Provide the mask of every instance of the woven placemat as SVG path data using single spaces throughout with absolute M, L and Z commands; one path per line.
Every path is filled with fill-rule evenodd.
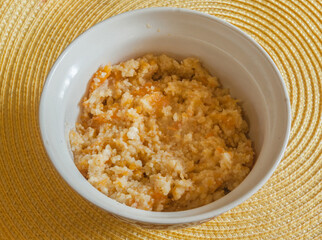
M 0 239 L 180 239 L 209 238 L 235 239 L 242 238 L 265 239 L 279 238 L 284 239 L 322 239 L 322 176 L 321 172 L 322 162 L 321 152 L 322 106 L 321 94 L 322 74 L 322 6 L 321 0 L 313 1 L 265 1 L 223 0 L 208 1 L 198 0 L 186 1 L 180 0 L 176 1 L 86 0 L 77 1 L 55 0 L 14 1 L 0 0 L 0 179 Z M 66 46 L 80 34 L 93 25 L 116 14 L 135 9 L 157 6 L 167 6 L 187 8 L 205 12 L 223 19 L 242 29 L 252 37 L 270 54 L 280 71 L 286 84 L 292 105 L 292 128 L 289 143 L 283 159 L 274 174 L 261 190 L 243 204 L 207 223 L 191 228 L 173 231 L 157 231 L 141 229 L 119 221 L 83 199 L 67 185 L 53 167 L 43 148 L 38 127 L 38 107 L 42 89 L 46 76 L 54 62 Z

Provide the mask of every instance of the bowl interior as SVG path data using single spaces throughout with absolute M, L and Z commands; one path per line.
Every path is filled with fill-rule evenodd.
M 289 133 L 290 117 L 290 110 L 288 98 L 281 78 L 275 66 L 266 53 L 253 41 L 239 30 L 223 21 L 207 15 L 187 10 L 168 8 L 153 8 L 130 12 L 111 18 L 96 25 L 77 38 L 62 54 L 55 64 L 47 78 L 42 95 L 40 107 L 40 126 L 44 144 L 49 156 L 57 169 L 66 181 L 78 192 L 87 199 L 102 208 L 120 216 L 145 222 L 169 224 L 197 221 L 203 220 L 218 215 L 242 202 L 261 187 L 270 176 L 278 163 L 284 150 Z M 88 81 L 99 66 L 110 63 L 114 64 L 127 59 L 140 56 L 147 53 L 166 53 L 178 59 L 191 56 L 198 57 L 206 68 L 215 76 L 219 77 L 220 81 L 224 87 L 229 88 L 233 97 L 241 99 L 243 108 L 250 125 L 250 136 L 254 143 L 256 154 L 256 164 L 251 172 L 240 186 L 220 200 L 199 208 L 175 213 L 161 213 L 139 210 L 124 206 L 105 196 L 89 184 L 78 171 L 73 162 L 72 154 L 69 148 L 68 133 L 70 129 L 74 127 L 79 111 L 78 104 L 85 92 Z

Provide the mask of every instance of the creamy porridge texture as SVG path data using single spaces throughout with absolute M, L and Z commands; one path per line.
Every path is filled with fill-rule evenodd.
M 196 58 L 187 58 L 180 62 L 165 55 L 156 56 L 149 54 L 137 59 L 133 59 L 111 66 L 100 67 L 90 81 L 87 95 L 82 101 L 81 116 L 74 130 L 70 131 L 70 141 L 75 163 L 79 170 L 90 183 L 105 195 L 129 206 L 145 210 L 162 211 L 174 211 L 190 209 L 204 205 L 220 198 L 232 190 L 242 182 L 252 168 L 254 154 L 251 141 L 247 136 L 248 126 L 242 115 L 242 110 L 237 100 L 231 97 L 228 90 L 221 87 L 216 77 L 211 76 Z

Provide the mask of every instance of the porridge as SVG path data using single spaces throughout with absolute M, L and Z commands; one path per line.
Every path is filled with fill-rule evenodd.
M 215 76 L 211 76 L 196 58 L 186 58 L 180 62 L 165 55 L 156 56 L 149 54 L 140 58 L 128 60 L 117 65 L 100 67 L 90 81 L 87 95 L 81 100 L 81 114 L 75 128 L 69 134 L 71 147 L 77 168 L 92 185 L 107 196 L 129 206 L 145 210 L 160 211 L 174 211 L 190 209 L 204 205 L 220 198 L 231 191 L 243 181 L 252 168 L 254 155 L 251 140 L 247 137 L 248 126 L 242 115 L 242 110 L 237 100 L 231 97 L 228 89 L 223 89 Z

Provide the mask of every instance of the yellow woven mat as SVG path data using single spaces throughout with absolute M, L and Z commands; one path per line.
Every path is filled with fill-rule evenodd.
M 322 103 L 321 99 L 322 69 L 322 4 L 321 0 L 313 1 L 266 1 L 222 0 L 208 1 L 198 0 L 186 1 L 180 0 L 176 1 L 86 0 L 79 1 L 53 0 L 14 1 L 0 0 L 0 180 L 0 239 L 172 239 L 214 238 L 231 239 L 242 238 L 265 239 L 277 238 L 288 239 L 322 239 L 322 176 L 321 172 L 322 160 L 321 155 Z M 192 228 L 174 231 L 160 231 L 144 230 L 119 221 L 86 201 L 72 190 L 62 179 L 51 164 L 42 145 L 38 128 L 38 106 L 43 84 L 52 65 L 64 48 L 81 33 L 96 23 L 115 15 L 130 10 L 156 6 L 170 6 L 188 8 L 208 13 L 224 19 L 245 31 L 264 47 L 276 63 L 285 81 L 291 101 L 292 109 L 292 129 L 289 143 L 284 158 L 272 177 L 259 192 L 243 204 L 207 223 Z

